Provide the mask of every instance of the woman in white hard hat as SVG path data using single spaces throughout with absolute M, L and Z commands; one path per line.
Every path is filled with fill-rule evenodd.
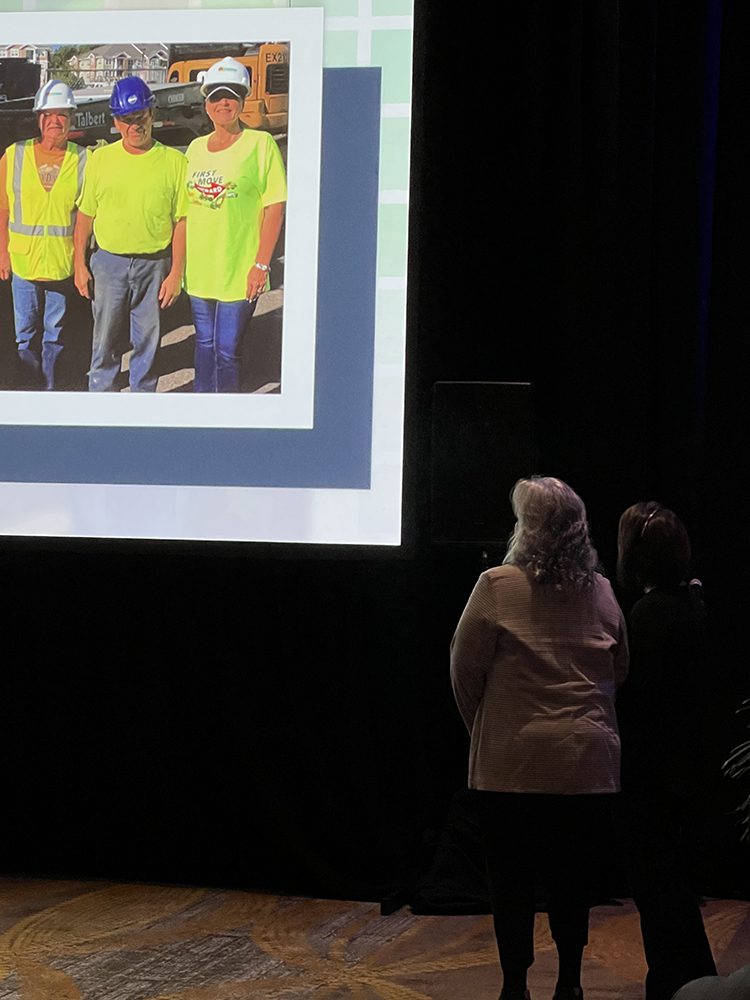
M 193 141 L 187 150 L 187 233 L 186 286 L 191 302 L 196 333 L 194 392 L 239 392 L 242 340 L 260 295 L 267 287 L 271 257 L 281 231 L 286 197 L 286 179 L 282 158 L 276 142 L 268 133 L 245 128 L 239 118 L 251 83 L 247 68 L 229 56 L 210 66 L 200 87 L 215 131 Z

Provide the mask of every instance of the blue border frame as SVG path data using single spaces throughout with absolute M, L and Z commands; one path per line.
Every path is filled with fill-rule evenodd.
M 323 70 L 322 143 L 314 424 L 311 430 L 39 427 L 0 426 L 0 481 L 19 482 L 367 489 L 370 484 L 376 276 L 381 69 L 374 68 Z

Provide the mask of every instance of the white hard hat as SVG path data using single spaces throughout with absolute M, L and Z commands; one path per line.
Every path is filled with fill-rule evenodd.
M 74 110 L 76 105 L 73 92 L 69 86 L 60 80 L 50 80 L 37 91 L 33 108 L 34 113 L 46 110 Z
M 245 96 L 250 89 L 250 78 L 247 68 L 241 63 L 230 57 L 226 57 L 215 63 L 206 71 L 202 81 L 201 94 L 205 97 L 211 92 L 223 87 L 231 93 L 240 90 Z

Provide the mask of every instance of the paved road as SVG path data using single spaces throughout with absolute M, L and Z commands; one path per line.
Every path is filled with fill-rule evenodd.
M 241 392 L 280 392 L 283 289 L 273 289 L 261 297 L 244 344 L 241 380 Z M 165 313 L 161 350 L 158 357 L 159 377 L 157 392 L 191 392 L 194 378 L 194 329 L 187 296 L 183 294 L 175 305 Z M 91 318 L 88 303 L 81 299 L 75 303 L 68 343 L 63 355 L 65 387 L 75 391 L 86 391 L 86 374 L 91 354 Z M 0 389 L 14 390 L 23 388 L 18 379 L 9 282 L 0 282 Z M 123 360 L 123 391 L 127 391 L 128 351 Z
M 263 294 L 259 300 L 244 349 L 242 383 L 245 392 L 278 392 L 280 388 L 281 368 L 281 326 L 283 291 L 278 289 Z M 181 392 L 192 391 L 194 376 L 193 358 L 195 329 L 191 322 L 181 323 L 162 335 L 161 367 L 163 371 L 158 380 L 157 392 Z M 123 357 L 123 372 L 127 372 L 131 351 Z

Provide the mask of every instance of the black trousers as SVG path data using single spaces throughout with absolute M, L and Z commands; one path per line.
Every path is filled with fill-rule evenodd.
M 701 824 L 703 810 L 698 800 L 672 795 L 668 790 L 641 788 L 622 791 L 616 811 L 620 833 L 624 844 L 633 897 L 639 911 L 645 956 L 648 966 L 646 982 L 646 1000 L 669 1000 L 679 987 L 695 979 L 718 974 L 704 927 L 694 877 L 692 843 Z
M 566 950 L 581 951 L 588 941 L 588 917 L 595 890 L 604 840 L 611 827 L 611 795 L 548 795 L 473 791 L 472 796 L 484 845 L 495 932 L 501 965 L 506 979 L 515 979 L 533 964 L 534 917 L 537 907 L 537 886 L 541 885 L 546 892 L 551 933 L 561 957 Z

